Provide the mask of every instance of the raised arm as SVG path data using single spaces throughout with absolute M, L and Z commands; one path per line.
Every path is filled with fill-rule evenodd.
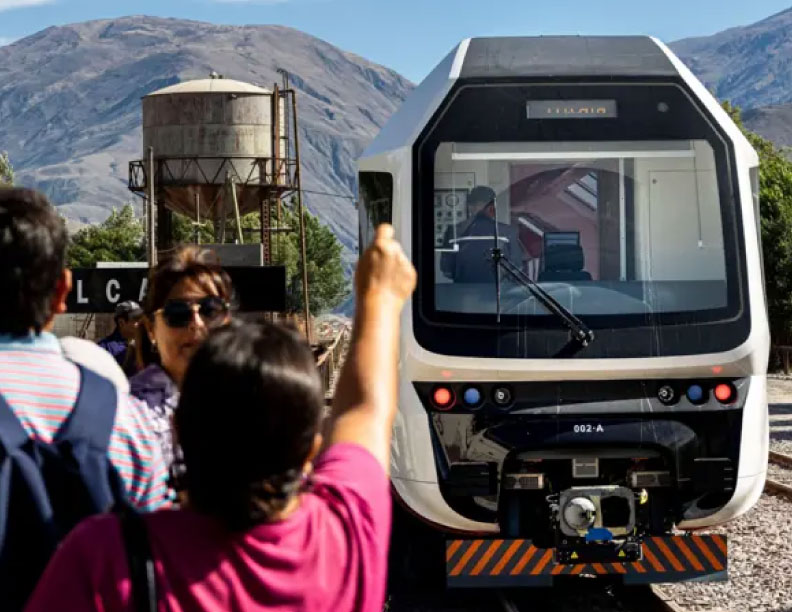
M 374 243 L 361 255 L 355 276 L 356 310 L 352 340 L 337 386 L 331 414 L 326 431 L 329 443 L 346 442 L 356 443 L 370 450 L 388 474 L 392 426 L 397 404 L 397 370 L 400 322 L 399 317 L 403 304 L 415 288 L 416 272 L 399 245 L 393 238 L 393 228 L 388 225 L 380 225 Z

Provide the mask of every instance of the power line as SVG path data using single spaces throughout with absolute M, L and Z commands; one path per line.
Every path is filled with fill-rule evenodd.
M 320 195 L 345 199 L 354 201 L 356 200 L 355 196 L 334 193 L 317 191 L 306 189 L 302 189 L 302 192 L 311 194 Z M 142 199 L 145 199 L 145 194 L 141 194 L 134 192 L 133 193 L 138 196 Z
M 322 195 L 352 200 L 354 201 L 356 198 L 353 196 L 333 193 L 316 191 L 305 189 L 301 189 L 305 193 L 309 193 L 318 195 Z

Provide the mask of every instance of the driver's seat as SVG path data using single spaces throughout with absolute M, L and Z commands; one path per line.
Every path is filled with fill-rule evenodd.
M 546 246 L 545 255 L 544 270 L 538 274 L 538 282 L 569 281 L 591 281 L 592 277 L 590 273 L 584 270 L 585 265 L 583 249 L 579 244 L 555 244 Z

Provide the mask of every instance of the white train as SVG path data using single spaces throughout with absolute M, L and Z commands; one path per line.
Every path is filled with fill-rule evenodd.
M 400 401 L 392 452 L 392 484 L 403 506 L 439 531 L 453 534 L 446 549 L 448 584 L 462 586 L 544 583 L 563 574 L 621 574 L 633 582 L 725 576 L 725 540 L 670 538 L 672 528 L 690 530 L 724 523 L 749 509 L 760 496 L 765 478 L 768 441 L 766 373 L 769 344 L 758 216 L 758 157 L 748 142 L 710 93 L 665 45 L 649 37 L 468 38 L 452 51 L 411 94 L 360 158 L 360 241 L 364 248 L 377 224 L 389 220 L 418 271 L 418 288 L 403 315 Z

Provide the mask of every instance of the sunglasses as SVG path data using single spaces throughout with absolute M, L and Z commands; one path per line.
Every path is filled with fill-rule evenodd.
M 208 296 L 194 301 L 182 300 L 170 300 L 160 309 L 153 314 L 161 313 L 164 321 L 169 327 L 178 328 L 188 327 L 193 318 L 196 311 L 207 326 L 220 322 L 228 313 L 230 309 L 230 305 L 220 297 L 214 296 Z

